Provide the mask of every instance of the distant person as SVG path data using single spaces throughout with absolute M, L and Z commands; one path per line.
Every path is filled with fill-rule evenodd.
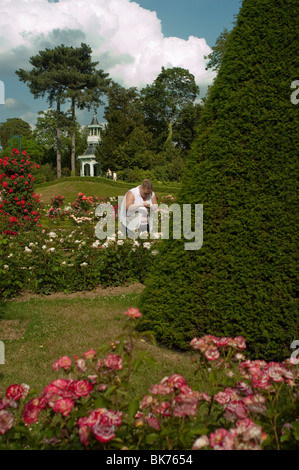
M 110 168 L 108 168 L 106 175 L 107 178 L 110 179 L 111 179 L 112 174 Z
M 116 181 L 117 180 L 117 176 L 116 172 L 113 172 L 113 181 Z
M 126 234 L 128 234 L 130 238 L 135 238 L 138 231 L 138 236 L 142 232 L 150 232 L 152 224 L 150 213 L 150 209 L 155 210 L 158 206 L 152 183 L 149 179 L 145 179 L 140 186 L 135 187 L 127 192 L 123 200 L 120 210 L 119 219 Z

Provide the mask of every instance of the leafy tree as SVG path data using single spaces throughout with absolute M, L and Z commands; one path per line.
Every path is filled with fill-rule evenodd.
M 194 76 L 187 70 L 178 67 L 166 69 L 162 66 L 162 70 L 152 85 L 147 85 L 141 92 L 142 102 L 145 118 L 145 122 L 149 129 L 157 140 L 161 148 L 163 144 L 173 143 L 173 130 L 178 120 L 180 114 L 184 108 L 194 103 L 195 99 L 199 92 L 199 89 L 195 82 Z
M 215 44 L 212 48 L 213 52 L 208 55 L 209 56 L 204 56 L 204 58 L 209 60 L 208 64 L 207 62 L 206 70 L 211 69 L 217 72 L 219 71 L 228 41 L 231 32 L 226 29 L 228 28 L 224 28 L 223 32 L 221 33 L 217 39 Z
M 105 109 L 104 117 L 107 122 L 104 128 L 100 131 L 101 135 L 101 141 L 97 151 L 98 158 L 101 163 L 104 170 L 110 167 L 116 170 L 121 169 L 124 164 L 119 161 L 118 149 L 127 143 L 129 137 L 136 127 L 143 127 L 143 116 L 140 108 L 139 99 L 139 95 L 136 88 L 132 88 L 126 89 L 115 83 L 112 83 L 107 92 L 108 100 L 108 104 Z
M 153 157 L 153 154 L 150 149 L 152 140 L 152 134 L 148 132 L 144 126 L 136 126 L 129 135 L 127 140 L 124 144 L 119 146 L 115 152 L 116 162 L 114 163 L 118 166 L 113 166 L 116 170 L 121 169 L 129 168 L 138 167 L 142 169 L 150 169 Z
M 186 155 L 191 149 L 191 147 L 196 135 L 196 129 L 199 124 L 202 110 L 202 105 L 197 103 L 198 104 L 190 104 L 184 107 L 181 111 L 178 116 L 176 125 L 174 129 L 173 135 L 173 139 L 176 144 L 176 146 L 185 151 Z
M 49 110 L 40 112 L 37 121 L 33 134 L 34 138 L 40 147 L 41 146 L 44 150 L 42 160 L 37 162 L 44 165 L 48 163 L 49 164 L 55 166 L 56 133 L 55 129 L 56 121 L 56 114 L 54 109 L 47 109 Z M 73 125 L 69 119 L 65 118 L 63 122 L 63 126 L 61 128 L 61 157 L 62 167 L 67 167 L 71 169 L 69 157 L 71 151 L 72 143 L 71 135 L 72 133 Z M 81 155 L 86 149 L 86 145 L 88 133 L 88 127 L 81 127 L 76 119 L 75 124 L 75 136 L 77 152 Z
M 95 68 L 98 62 L 92 62 L 90 57 L 91 49 L 87 45 L 82 43 L 80 48 L 67 47 L 62 44 L 53 49 L 47 49 L 44 51 L 40 51 L 38 55 L 30 58 L 30 63 L 34 68 L 28 72 L 22 69 L 17 70 L 16 73 L 22 81 L 28 84 L 30 91 L 35 98 L 47 96 L 50 106 L 56 101 L 56 143 L 57 177 L 61 178 L 61 128 L 64 124 L 65 120 L 65 115 L 62 111 L 62 106 L 69 98 L 71 102 L 72 142 L 71 164 L 74 173 L 75 171 L 75 108 L 76 104 L 81 110 L 85 107 L 90 108 L 92 104 L 96 107 L 100 102 L 100 97 L 105 87 L 107 74 L 104 74 L 102 70 L 96 71 Z
M 44 97 L 47 93 L 47 99 L 51 106 L 56 101 L 56 137 L 57 147 L 56 151 L 57 173 L 57 178 L 61 178 L 61 123 L 63 114 L 61 110 L 61 106 L 65 101 L 65 94 L 68 85 L 72 80 L 72 71 L 69 67 L 65 67 L 64 63 L 67 59 L 69 54 L 69 48 L 63 45 L 54 48 L 39 52 L 39 54 L 30 58 L 30 64 L 34 67 L 29 72 L 22 69 L 17 70 L 16 73 L 21 81 L 28 84 L 30 91 L 35 98 Z
M 297 158 L 298 138 L 298 108 L 290 100 L 292 81 L 297 78 L 298 66 L 297 18 L 294 14 L 297 2 L 293 0 L 244 0 L 236 23 L 225 49 L 220 68 L 203 110 L 198 132 L 184 175 L 179 200 L 181 204 L 203 204 L 203 247 L 197 250 L 186 250 L 185 244 L 188 240 L 166 240 L 161 244 L 153 268 L 146 281 L 146 286 L 139 307 L 143 314 L 142 328 L 155 331 L 157 338 L 166 345 L 188 349 L 190 339 L 208 334 L 227 337 L 244 336 L 250 357 L 254 359 L 281 360 L 291 357 L 290 345 L 298 336 L 298 234 Z
M 76 48 L 69 57 L 68 66 L 74 69 L 72 84 L 71 82 L 69 85 L 67 95 L 71 101 L 71 111 L 72 131 L 71 136 L 72 140 L 71 155 L 71 169 L 74 176 L 75 174 L 76 135 L 76 129 L 77 125 L 76 120 L 76 106 L 80 109 L 86 108 L 90 111 L 91 107 L 95 108 L 105 103 L 101 100 L 101 96 L 105 93 L 110 82 L 108 78 L 109 74 L 100 69 L 101 70 L 95 70 L 99 62 L 92 62 L 91 57 L 92 51 L 90 47 L 82 43 L 80 48 Z
M 55 166 L 56 156 L 57 134 L 56 130 L 57 118 L 56 110 L 50 108 L 46 111 L 39 112 L 39 114 L 33 134 L 36 141 L 44 150 L 44 154 L 41 163 L 44 164 L 48 163 Z M 71 144 L 70 138 L 68 133 L 70 129 L 70 121 L 64 116 L 62 117 L 60 131 L 60 145 L 61 165 L 64 167 L 69 165 L 69 157 L 68 157 Z
M 10 147 L 10 136 L 20 135 L 29 137 L 32 135 L 32 131 L 31 127 L 28 123 L 23 120 L 19 118 L 11 118 L 0 124 L 0 142 L 3 149 L 6 147 Z

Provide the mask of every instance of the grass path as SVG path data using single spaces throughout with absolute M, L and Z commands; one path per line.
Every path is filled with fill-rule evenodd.
M 48 296 L 22 297 L 17 300 L 9 301 L 4 303 L 4 311 L 0 319 L 0 338 L 5 344 L 5 364 L 0 366 L 0 388 L 3 392 L 11 384 L 24 382 L 39 391 L 58 376 L 51 369 L 52 363 L 64 354 L 73 358 L 75 354 L 80 357 L 83 353 L 91 348 L 96 349 L 114 340 L 121 332 L 126 318 L 122 313 L 130 307 L 137 305 L 140 293 L 130 286 L 127 293 L 123 287 L 122 293 L 118 290 L 87 296 L 62 295 L 54 297 Z M 155 366 L 144 364 L 132 378 L 132 388 L 131 393 L 138 397 L 146 393 L 151 384 L 159 382 L 164 376 L 176 373 L 183 375 L 189 384 L 199 389 L 198 378 L 194 377 L 195 366 L 191 359 L 191 354 L 172 351 L 151 344 L 141 339 L 136 346 L 136 353 L 145 351 L 158 362 Z

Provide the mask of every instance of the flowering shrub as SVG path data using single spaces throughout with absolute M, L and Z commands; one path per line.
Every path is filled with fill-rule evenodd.
M 59 291 L 72 292 L 92 289 L 100 284 L 104 286 L 121 285 L 131 282 L 143 282 L 146 273 L 154 260 L 159 241 L 117 240 L 116 234 L 102 241 L 96 238 L 94 231 L 94 224 L 85 224 L 69 229 L 42 230 L 38 232 L 25 232 L 20 235 L 7 237 L 7 247 L 2 256 L 2 261 L 5 271 L 6 287 L 3 293 L 4 297 L 14 296 L 26 286 L 26 289 L 36 293 L 43 293 L 47 294 Z
M 0 449 L 80 449 L 175 450 L 186 449 L 199 450 L 203 449 L 224 450 L 298 449 L 299 433 L 298 406 L 298 364 L 290 360 L 280 363 L 244 360 L 246 345 L 244 338 L 219 338 L 209 335 L 191 340 L 191 346 L 198 354 L 198 370 L 206 376 L 206 390 L 195 390 L 190 387 L 183 376 L 175 373 L 163 378 L 158 384 L 153 384 L 144 396 L 131 400 L 125 391 L 129 385 L 132 373 L 136 372 L 142 361 L 147 361 L 147 369 L 153 361 L 142 353 L 135 355 L 135 344 L 140 338 L 134 327 L 142 315 L 138 309 L 132 307 L 126 312 L 127 322 L 122 335 L 115 341 L 97 351 L 90 349 L 80 357 L 63 356 L 52 364 L 53 373 L 63 373 L 64 377 L 54 378 L 37 397 L 26 384 L 14 384 L 8 387 L 0 402 Z
M 48 216 L 51 218 L 56 217 L 54 218 L 59 218 L 66 214 L 65 213 L 62 209 L 62 208 L 64 201 L 64 196 L 56 195 L 55 197 L 51 199 L 51 206 L 48 211 Z
M 177 197 L 170 194 L 171 195 L 163 196 L 162 197 L 160 202 L 162 203 L 171 204 L 176 202 L 177 198 Z
M 0 158 L 0 190 L 1 194 L 0 201 L 0 214 L 3 218 L 3 222 L 7 227 L 2 231 L 7 234 L 16 234 L 21 228 L 31 228 L 35 226 L 40 226 L 39 221 L 40 215 L 37 210 L 39 202 L 39 196 L 33 192 L 34 180 L 33 173 L 38 165 L 30 161 L 29 157 L 24 150 L 21 155 L 18 149 L 13 149 L 10 157 Z
M 94 196 L 90 196 L 88 197 L 81 192 L 79 192 L 78 195 L 77 199 L 72 203 L 73 209 L 77 212 L 88 212 L 93 211 L 94 213 L 94 208 L 99 204 L 103 202 L 106 202 L 105 198 Z

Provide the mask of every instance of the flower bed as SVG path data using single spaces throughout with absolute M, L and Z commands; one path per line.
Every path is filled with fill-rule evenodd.
M 90 290 L 99 285 L 106 286 L 126 284 L 132 282 L 142 282 L 158 251 L 159 240 L 140 239 L 136 240 L 118 238 L 117 232 L 103 240 L 99 240 L 95 234 L 95 227 L 98 220 L 95 216 L 95 209 L 97 205 L 104 202 L 110 204 L 113 209 L 117 229 L 117 204 L 115 198 L 104 199 L 97 197 L 86 197 L 83 193 L 79 193 L 74 203 L 63 207 L 64 196 L 57 196 L 52 199 L 50 206 L 44 208 L 45 216 L 52 228 L 46 229 L 40 228 L 33 231 L 23 231 L 13 236 L 6 233 L 4 239 L 9 247 L 0 256 L 1 263 L 0 268 L 5 275 L 2 287 L 2 295 L 7 298 L 14 296 L 25 288 L 35 293 L 47 294 L 58 291 L 73 292 L 83 290 Z M 66 223 L 63 227 L 62 220 Z
M 0 449 L 97 449 L 160 450 L 200 449 L 228 450 L 298 449 L 299 433 L 298 406 L 298 390 L 299 370 L 295 360 L 287 360 L 283 363 L 246 360 L 246 344 L 244 338 L 219 338 L 209 335 L 191 340 L 191 346 L 195 352 L 192 360 L 198 362 L 198 372 L 206 378 L 206 388 L 202 390 L 191 389 L 183 376 L 174 373 L 164 378 L 157 384 L 153 384 L 144 396 L 131 400 L 127 392 L 132 374 L 136 373 L 142 361 L 146 361 L 150 373 L 151 359 L 143 354 L 135 355 L 135 344 L 141 338 L 134 328 L 142 314 L 137 308 L 131 308 L 126 312 L 127 322 L 122 335 L 113 342 L 97 351 L 92 349 L 77 357 L 62 356 L 52 366 L 53 378 L 40 394 L 32 392 L 27 384 L 14 384 L 7 388 L 4 396 L 0 400 Z
M 145 274 L 153 261 L 156 253 L 158 241 L 118 240 L 116 236 L 109 237 L 104 241 L 98 240 L 93 233 L 94 227 L 91 223 L 89 231 L 85 223 L 84 230 L 79 226 L 72 230 L 62 229 L 57 229 L 49 231 L 43 230 L 39 233 L 28 233 L 9 238 L 8 246 L 2 254 L 2 270 L 5 274 L 2 287 L 4 289 L 2 295 L 7 298 L 14 296 L 25 288 L 33 292 L 46 294 L 59 291 L 72 292 L 92 289 L 98 285 L 106 286 L 126 284 L 130 282 L 143 282 Z

